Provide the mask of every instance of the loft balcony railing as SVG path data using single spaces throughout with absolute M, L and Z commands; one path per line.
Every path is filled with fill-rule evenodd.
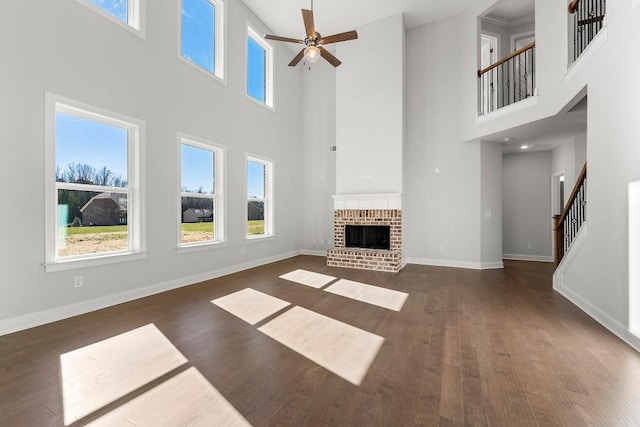
M 536 87 L 535 70 L 535 41 L 534 41 L 493 64 L 477 72 L 480 88 L 480 114 L 486 114 L 525 99 L 534 95 Z
M 582 226 L 586 221 L 587 167 L 586 162 L 577 180 L 567 204 L 561 214 L 553 217 L 555 225 L 554 230 L 555 258 L 555 263 L 557 267 L 573 243 Z
M 578 58 L 604 26 L 606 7 L 606 0 L 572 0 L 568 6 L 568 12 L 574 15 L 573 22 L 573 43 L 574 61 Z

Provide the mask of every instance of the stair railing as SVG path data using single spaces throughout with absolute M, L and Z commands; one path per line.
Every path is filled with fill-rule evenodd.
M 574 188 L 562 213 L 554 216 L 554 226 L 555 262 L 557 268 L 560 263 L 574 241 L 579 231 L 586 219 L 586 206 L 587 166 L 585 162 Z
M 485 114 L 527 98 L 534 95 L 536 86 L 535 79 L 535 40 L 529 44 L 491 65 L 476 72 L 480 81 L 480 113 Z
M 573 0 L 568 5 L 568 12 L 574 15 L 574 23 L 573 27 L 574 41 L 574 61 L 578 58 L 603 27 L 606 9 L 606 0 Z

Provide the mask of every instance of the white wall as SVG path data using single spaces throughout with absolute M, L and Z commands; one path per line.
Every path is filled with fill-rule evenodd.
M 586 132 L 582 132 L 584 133 L 577 134 L 574 139 L 575 160 L 575 164 L 576 178 L 582 169 L 587 160 L 587 136 Z
M 503 224 L 503 251 L 506 257 L 518 258 L 545 261 L 551 260 L 552 252 L 551 171 L 552 156 L 550 151 L 503 154 L 503 210 L 502 214 Z
M 248 20 L 261 32 L 266 29 L 240 1 L 227 1 L 227 82 L 221 83 L 188 66 L 177 58 L 178 1 L 147 1 L 147 39 L 143 40 L 102 17 L 75 0 L 3 1 L 0 7 L 0 45 L 4 60 L 0 70 L 0 123 L 3 154 L 0 158 L 0 180 L 5 197 L 0 215 L 3 236 L 0 251 L 2 294 L 0 301 L 0 331 L 27 325 L 35 318 L 17 318 L 32 313 L 40 320 L 89 309 L 105 301 L 116 302 L 114 295 L 126 292 L 126 298 L 144 294 L 149 286 L 171 287 L 208 277 L 215 273 L 293 253 L 302 246 L 302 161 L 301 70 L 287 67 L 292 55 L 282 44 L 275 44 L 275 112 L 265 108 L 245 97 L 245 25 Z M 147 257 L 142 261 L 53 273 L 44 271 L 44 142 L 44 106 L 45 90 L 146 121 L 146 203 Z M 178 130 L 227 145 L 227 218 L 229 244 L 227 248 L 178 255 L 176 251 L 176 190 L 177 186 L 176 135 Z M 246 216 L 244 158 L 246 151 L 275 160 L 275 184 L 276 240 L 247 244 L 244 239 L 244 220 Z M 84 287 L 74 290 L 72 284 L 75 275 L 84 275 Z
M 503 267 L 501 262 L 503 251 L 502 247 L 503 219 L 503 166 L 502 143 L 481 142 L 481 260 L 484 266 Z
M 628 319 L 629 269 L 628 246 L 629 234 L 627 217 L 628 207 L 627 189 L 630 182 L 640 180 L 640 169 L 638 162 L 640 155 L 640 136 L 639 105 L 633 94 L 640 93 L 640 83 L 637 78 L 640 73 L 640 56 L 627 54 L 635 48 L 640 37 L 640 8 L 632 9 L 630 2 L 607 2 L 607 22 L 608 30 L 606 40 L 570 82 L 570 86 L 588 85 L 588 105 L 587 156 L 588 160 L 587 211 L 588 236 L 583 246 L 560 279 L 558 289 L 602 322 L 640 348 L 640 340 L 628 334 Z M 558 31 L 552 31 L 551 37 Z
M 561 138 L 558 144 L 551 152 L 552 153 L 551 160 L 551 174 L 554 175 L 561 173 L 565 173 L 564 196 L 563 206 L 566 205 L 571 192 L 575 185 L 578 171 L 576 172 L 575 137 L 571 136 L 566 136 L 568 137 Z
M 403 200 L 404 250 L 408 262 L 426 264 L 452 265 L 481 268 L 481 252 L 480 143 L 464 143 L 460 131 L 460 111 L 476 105 L 474 80 L 470 95 L 465 92 L 464 76 L 476 67 L 477 47 L 476 15 L 470 13 L 407 30 L 406 41 L 406 115 L 405 180 Z
M 344 62 L 337 70 L 336 90 L 337 96 L 336 118 L 337 158 L 336 170 L 337 174 L 336 194 L 402 193 L 402 167 L 404 116 L 403 110 L 404 54 L 404 26 L 402 15 L 398 15 L 357 28 L 359 39 L 337 45 L 337 56 Z
M 336 71 L 331 65 L 321 60 L 309 67 L 303 67 L 302 72 L 304 145 L 303 156 L 303 199 L 304 203 L 303 226 L 303 249 L 310 251 L 324 251 L 333 246 L 333 228 L 334 212 L 332 195 L 336 194 L 336 152 L 330 152 L 329 147 L 336 144 Z

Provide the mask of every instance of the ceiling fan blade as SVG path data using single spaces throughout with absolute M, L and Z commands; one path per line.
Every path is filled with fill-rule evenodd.
M 325 45 L 339 42 L 357 39 L 358 37 L 357 31 L 354 30 L 346 32 L 328 36 L 327 37 L 323 37 L 319 40 L 319 44 Z
M 293 67 L 297 65 L 302 59 L 304 56 L 305 49 L 302 49 L 293 59 L 288 65 L 288 66 Z
M 320 46 L 318 48 L 322 57 L 335 67 L 338 67 L 342 62 L 327 50 Z
M 293 43 L 304 44 L 303 40 L 284 37 L 273 35 L 266 34 L 264 37 L 265 39 Z
M 304 9 L 302 9 L 302 14 L 305 28 L 307 37 L 312 40 L 315 40 L 316 36 L 314 22 L 313 11 Z

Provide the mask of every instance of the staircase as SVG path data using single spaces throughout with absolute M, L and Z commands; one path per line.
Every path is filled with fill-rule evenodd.
M 586 221 L 586 201 L 587 169 L 587 164 L 585 163 L 576 182 L 575 186 L 567 203 L 561 214 L 554 216 L 554 234 L 555 256 L 556 269 L 569 250 L 577 235 L 583 225 Z

